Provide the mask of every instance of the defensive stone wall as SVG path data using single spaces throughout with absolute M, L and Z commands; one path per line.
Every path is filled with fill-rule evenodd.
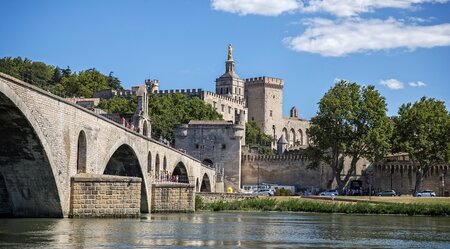
M 406 195 L 413 194 L 416 181 L 416 168 L 412 166 L 411 161 L 405 160 L 401 161 L 382 162 L 378 163 L 373 166 L 373 188 L 375 192 L 391 189 L 395 190 L 397 194 Z M 424 176 L 424 180 L 422 183 L 422 188 L 418 191 L 430 189 L 434 191 L 439 196 L 449 196 L 450 188 L 450 178 L 448 174 L 450 169 L 450 165 L 439 165 L 437 166 L 432 166 L 429 172 Z M 442 175 L 444 178 L 444 188 L 442 188 Z
M 282 89 L 284 84 L 284 80 L 279 78 L 270 77 L 264 76 L 260 77 L 250 78 L 245 79 L 245 86 L 251 86 L 257 84 L 265 84 L 269 87 L 278 88 L 278 89 Z
M 90 217 L 140 217 L 140 212 L 141 186 L 142 179 L 137 177 L 130 177 L 103 175 L 97 175 L 82 174 L 72 177 L 71 191 L 70 210 L 69 217 L 77 218 Z
M 152 185 L 152 195 L 151 208 L 152 212 L 191 212 L 195 211 L 194 194 L 194 185 L 189 184 L 177 183 L 158 183 Z
M 227 201 L 244 200 L 249 199 L 256 198 L 256 196 L 251 194 L 237 193 L 213 193 L 197 192 L 196 195 L 201 197 L 204 203 L 211 203 L 221 201 Z
M 307 169 L 308 162 L 307 158 L 302 155 L 273 156 L 253 155 L 242 155 L 242 185 L 254 185 L 260 183 L 266 183 L 292 185 L 296 186 L 298 190 L 313 189 L 323 189 L 331 187 L 333 180 L 333 176 L 329 167 L 321 165 L 318 169 Z

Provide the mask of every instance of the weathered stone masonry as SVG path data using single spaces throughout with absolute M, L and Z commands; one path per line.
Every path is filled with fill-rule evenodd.
M 135 177 L 112 176 L 106 175 L 94 175 L 83 174 L 72 177 L 72 182 L 70 208 L 70 212 L 69 217 L 140 217 L 141 178 Z
M 168 183 L 156 183 L 158 184 L 153 184 L 152 189 L 153 194 L 152 197 L 152 212 L 191 212 L 195 211 L 194 192 L 194 185 L 179 183 L 180 184 Z

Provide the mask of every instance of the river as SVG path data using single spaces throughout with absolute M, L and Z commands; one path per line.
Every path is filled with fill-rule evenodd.
M 215 248 L 446 248 L 450 248 L 450 217 L 371 216 L 360 215 L 294 213 L 262 212 L 201 212 L 189 214 L 147 214 L 138 219 L 29 219 L 0 219 L 0 248 L 131 248 L 188 248 L 192 247 Z

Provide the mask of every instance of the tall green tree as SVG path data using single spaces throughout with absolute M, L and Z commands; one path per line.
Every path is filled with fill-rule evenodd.
M 108 113 L 119 114 L 132 114 L 136 111 L 137 107 L 137 96 L 133 96 L 133 98 L 129 99 L 124 98 L 115 96 L 115 97 L 109 100 L 101 100 L 99 103 L 98 107 L 104 110 L 107 110 Z
M 182 94 L 170 94 L 162 96 L 158 96 L 157 94 L 149 94 L 149 112 L 152 122 L 152 135 L 158 137 L 162 136 L 162 137 L 174 142 L 173 130 L 175 125 L 187 123 L 192 120 L 221 120 L 222 116 L 209 104 L 205 103 L 197 97 L 189 98 Z
M 258 126 L 256 122 L 252 121 L 245 123 L 245 139 L 246 145 L 253 147 L 257 147 L 259 152 L 264 154 L 267 155 L 271 155 L 273 154 L 273 150 L 271 149 L 272 137 L 263 133 L 259 126 Z
M 444 102 L 430 98 L 423 97 L 418 101 L 413 104 L 410 103 L 404 104 L 399 108 L 399 116 L 394 118 L 395 128 L 394 144 L 397 151 L 402 151 L 408 153 L 411 161 L 416 170 L 416 180 L 414 189 L 414 193 L 420 191 L 421 185 L 424 177 L 432 166 L 442 163 L 450 163 L 450 115 L 445 106 Z
M 346 81 L 340 81 L 325 94 L 319 103 L 319 109 L 316 116 L 311 119 L 311 126 L 307 133 L 312 142 L 311 146 L 306 150 L 311 162 L 309 166 L 313 168 L 317 167 L 322 163 L 328 164 L 331 168 L 340 193 L 342 193 L 344 188 L 350 179 L 356 172 L 356 167 L 357 163 L 360 159 L 365 158 L 372 162 L 381 159 L 390 149 L 390 140 L 393 128 L 392 123 L 386 114 L 386 105 L 385 98 L 372 86 L 362 87 L 356 83 L 350 83 Z M 343 160 L 350 159 L 350 165 L 346 168 Z

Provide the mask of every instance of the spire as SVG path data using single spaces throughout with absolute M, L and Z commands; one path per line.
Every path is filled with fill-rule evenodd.
M 228 46 L 228 55 L 226 63 L 226 73 L 234 73 L 235 69 L 235 66 L 232 55 L 232 46 L 230 43 Z
M 233 61 L 232 54 L 232 44 L 229 44 L 228 47 L 228 56 L 227 60 L 229 61 Z

